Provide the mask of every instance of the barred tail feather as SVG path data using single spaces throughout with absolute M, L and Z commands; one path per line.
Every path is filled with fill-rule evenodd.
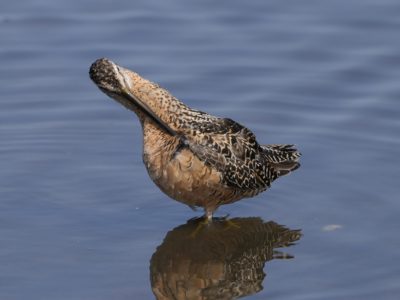
M 270 162 L 274 163 L 278 163 L 290 161 L 298 161 L 301 155 L 294 146 L 295 145 L 287 144 L 272 144 L 268 145 L 262 145 L 263 152 L 265 155 L 266 159 Z
M 287 174 L 295 170 L 300 167 L 300 163 L 298 163 L 301 153 L 296 149 L 294 145 L 288 144 L 272 144 L 270 145 L 262 145 L 263 152 L 267 161 L 270 163 L 271 167 L 277 171 L 279 175 L 277 176 L 282 176 Z

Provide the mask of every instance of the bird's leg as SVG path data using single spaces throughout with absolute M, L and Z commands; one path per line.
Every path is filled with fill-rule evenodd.
M 213 217 L 213 210 L 205 208 L 205 215 L 204 215 L 207 221 L 207 222 L 211 222 Z

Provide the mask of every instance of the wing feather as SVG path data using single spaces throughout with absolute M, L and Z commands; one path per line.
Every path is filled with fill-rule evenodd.
M 248 129 L 233 120 L 213 117 L 208 123 L 203 121 L 198 124 L 191 124 L 189 129 L 197 131 L 185 136 L 189 147 L 203 162 L 217 169 L 222 175 L 222 181 L 228 185 L 237 188 L 250 191 L 254 194 L 258 193 L 269 187 L 272 181 L 278 177 L 278 172 L 274 170 L 265 158 L 262 147 L 257 143 L 255 135 Z

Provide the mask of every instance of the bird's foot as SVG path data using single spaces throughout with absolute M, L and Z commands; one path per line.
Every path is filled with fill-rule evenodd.
M 226 226 L 224 230 L 229 230 L 231 228 L 241 228 L 240 226 L 235 223 L 235 222 L 231 220 L 226 218 L 224 221 L 225 225 Z
M 227 230 L 233 227 L 234 228 L 240 228 L 240 226 L 235 223 L 235 222 L 230 219 L 229 218 L 230 214 L 226 214 L 226 215 L 221 217 L 215 218 L 213 219 L 216 221 L 218 221 L 225 225 L 225 229 L 223 230 Z
M 203 216 L 199 221 L 198 219 L 198 223 L 196 227 L 192 233 L 190 235 L 191 238 L 195 238 L 200 231 L 211 224 L 212 220 L 212 217 L 210 218 Z

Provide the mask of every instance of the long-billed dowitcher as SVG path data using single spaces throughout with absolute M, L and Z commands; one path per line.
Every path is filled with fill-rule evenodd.
M 267 189 L 275 179 L 292 171 L 299 167 L 298 159 L 301 154 L 291 145 L 260 145 L 250 130 L 231 119 L 216 117 L 188 107 L 160 86 L 141 77 L 136 73 L 120 66 L 105 58 L 95 60 L 90 69 L 90 77 L 103 92 L 134 112 L 139 118 L 143 131 L 143 161 L 151 178 L 162 191 L 173 199 L 193 207 L 204 207 L 206 217 L 211 220 L 213 212 L 221 205 L 232 203 L 246 197 L 252 197 Z

